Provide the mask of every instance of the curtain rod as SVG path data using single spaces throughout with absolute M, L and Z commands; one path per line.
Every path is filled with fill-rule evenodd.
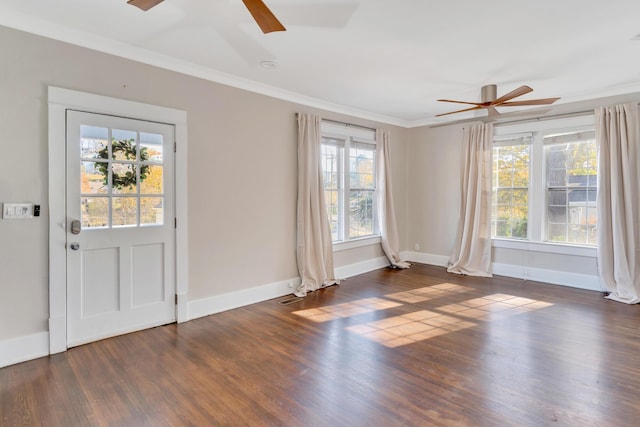
M 594 109 L 589 110 L 581 111 L 576 112 L 561 114 L 546 116 L 536 117 L 525 119 L 508 120 L 497 122 L 496 121 L 495 126 L 509 125 L 527 123 L 544 121 L 545 120 L 550 120 L 564 118 L 579 117 L 584 116 L 590 114 L 594 114 Z
M 376 131 L 376 129 L 367 126 L 348 123 L 329 119 L 321 118 L 321 121 L 339 125 L 347 127 L 352 127 L 359 128 L 371 131 Z M 296 117 L 298 117 L 300 113 L 296 113 Z
M 555 115 L 534 117 L 524 119 L 520 119 L 497 121 L 500 119 L 489 120 L 488 117 L 478 117 L 452 122 L 437 124 L 428 127 L 432 128 L 436 128 L 450 125 L 471 123 L 479 121 L 485 123 L 493 122 L 495 127 L 496 126 L 508 125 L 541 121 L 562 118 L 576 117 L 586 115 L 594 112 L 594 110 L 589 110 Z
M 320 120 L 330 123 L 344 126 L 348 127 L 352 127 L 359 128 L 375 132 L 376 130 L 377 129 L 366 126 L 348 123 L 329 119 L 324 119 L 324 118 Z

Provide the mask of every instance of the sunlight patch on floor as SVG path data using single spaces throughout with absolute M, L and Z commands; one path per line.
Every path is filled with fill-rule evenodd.
M 401 306 L 403 304 L 379 298 L 369 298 L 360 300 L 353 302 L 296 311 L 292 313 L 316 322 L 324 322 L 342 318 L 350 317 L 362 314 Z
M 346 328 L 349 331 L 357 334 L 391 348 L 426 340 L 431 338 L 474 326 L 476 323 L 454 317 L 425 310 L 421 310 L 403 315 L 380 320 Z
M 346 330 L 390 348 L 397 347 L 425 340 L 478 325 L 476 322 L 495 320 L 552 306 L 552 303 L 500 293 L 464 300 L 457 303 L 436 307 L 430 310 L 421 310 L 357 325 L 349 326 Z M 448 283 L 441 284 L 386 295 L 382 298 L 372 297 L 351 302 L 295 311 L 293 314 L 317 322 L 325 322 L 393 308 L 437 298 L 476 290 L 474 288 Z
M 440 297 L 466 292 L 472 291 L 475 289 L 459 285 L 448 283 L 443 283 L 436 285 L 430 286 L 403 292 L 396 293 L 385 295 L 386 297 L 405 302 L 406 303 L 417 303 Z
M 476 320 L 493 320 L 552 306 L 553 304 L 541 301 L 505 294 L 493 294 L 486 296 L 472 299 L 453 304 L 438 307 L 437 310 Z

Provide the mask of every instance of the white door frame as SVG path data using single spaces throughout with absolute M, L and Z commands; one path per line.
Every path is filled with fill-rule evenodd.
M 187 185 L 187 115 L 185 111 L 97 95 L 49 86 L 48 96 L 49 200 L 49 348 L 50 354 L 67 351 L 67 317 L 66 294 L 67 279 L 66 266 L 66 140 L 66 111 L 70 109 L 89 112 L 171 124 L 175 126 L 176 149 L 175 158 L 175 211 L 177 223 L 176 236 L 176 293 L 177 297 L 176 316 L 179 323 L 187 320 L 188 258 Z

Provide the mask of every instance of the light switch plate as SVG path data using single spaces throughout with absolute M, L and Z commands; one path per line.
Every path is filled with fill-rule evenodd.
M 33 203 L 3 203 L 3 219 L 26 219 L 33 218 Z

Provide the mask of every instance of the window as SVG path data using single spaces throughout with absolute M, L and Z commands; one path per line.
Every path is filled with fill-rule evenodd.
M 376 156 L 375 133 L 368 130 L 331 124 L 323 122 L 322 131 L 321 160 L 328 217 L 332 234 L 332 241 L 336 243 L 376 236 L 378 235 L 378 229 L 376 221 Z
M 567 119 L 560 119 L 513 125 L 496 126 L 493 152 L 492 237 L 496 238 L 545 243 L 554 243 L 592 246 L 596 244 L 596 229 L 597 159 L 593 115 Z
M 597 155 L 594 130 L 588 130 L 556 134 L 551 134 L 544 137 L 546 171 L 546 202 L 547 214 L 546 241 L 579 244 L 596 245 L 596 229 Z
M 506 139 L 494 141 L 493 158 L 492 228 L 492 235 L 495 237 L 527 239 L 528 214 L 529 172 L 531 136 L 525 137 L 513 137 Z

